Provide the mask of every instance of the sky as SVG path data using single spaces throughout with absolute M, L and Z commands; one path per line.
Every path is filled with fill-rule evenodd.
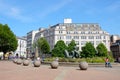
M 106 31 L 112 35 L 120 35 L 120 0 L 0 0 L 0 23 L 3 24 L 7 24 L 14 33 L 15 35 L 20 37 L 22 36 L 26 36 L 26 34 L 32 30 L 36 30 L 40 28 L 48 28 L 50 24 L 51 25 L 54 25 L 58 23 L 63 23 L 63 20 L 66 18 L 71 18 L 73 23 L 98 23 L 101 27 L 102 29 Z

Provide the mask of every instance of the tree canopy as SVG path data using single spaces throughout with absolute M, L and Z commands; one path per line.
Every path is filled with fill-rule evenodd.
M 101 43 L 96 47 L 97 51 L 97 56 L 102 57 L 107 57 L 108 55 L 108 51 L 106 47 L 103 43 Z
M 35 44 L 38 48 L 41 53 L 44 54 L 48 54 L 50 52 L 50 48 L 49 44 L 46 39 L 42 37 L 43 38 L 40 38 L 38 39 L 36 44 Z
M 96 55 L 96 51 L 92 43 L 91 42 L 87 42 L 85 46 L 83 47 L 82 48 L 81 57 L 94 57 Z
M 69 52 L 73 51 L 76 45 L 75 40 L 72 40 L 68 45 L 68 49 L 67 47 L 68 52 Z
M 11 51 L 15 51 L 17 49 L 18 43 L 17 39 L 15 35 L 11 30 L 7 24 L 3 25 L 4 24 L 0 24 L 0 51 L 5 53 Z
M 63 40 L 61 40 L 57 41 L 57 43 L 55 45 L 53 50 L 52 51 L 52 56 L 57 57 L 65 57 L 64 52 L 66 48 L 67 50 L 67 47 Z

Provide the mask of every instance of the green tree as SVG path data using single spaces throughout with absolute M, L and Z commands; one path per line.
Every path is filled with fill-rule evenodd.
M 108 51 L 106 47 L 103 43 L 101 43 L 96 47 L 97 51 L 97 56 L 102 57 L 107 57 L 108 55 Z
M 14 33 L 12 32 L 7 24 L 3 25 L 4 24 L 0 24 L 0 51 L 4 53 L 5 56 L 6 52 L 13 51 L 15 51 L 17 49 L 18 43 L 17 39 Z
M 38 46 L 38 48 L 42 54 L 45 53 L 43 54 L 48 54 L 50 52 L 50 48 L 49 44 L 46 39 L 42 37 L 43 38 L 40 38 L 38 39 L 36 44 L 34 45 Z
M 52 56 L 57 57 L 65 57 L 64 52 L 65 49 L 67 49 L 67 47 L 63 40 L 61 40 L 57 41 L 57 43 L 55 45 L 53 50 L 52 51 Z
M 38 45 L 37 41 L 35 42 L 33 42 L 32 47 L 32 51 L 35 52 L 35 48 L 39 46 Z
M 95 56 L 96 52 L 96 51 L 92 43 L 91 42 L 87 42 L 85 46 L 83 47 L 82 48 L 81 57 L 86 57 L 84 58 L 89 57 L 91 58 Z
M 67 47 L 68 52 L 69 52 L 73 51 L 76 45 L 75 40 L 72 40 L 68 45 L 68 49 Z

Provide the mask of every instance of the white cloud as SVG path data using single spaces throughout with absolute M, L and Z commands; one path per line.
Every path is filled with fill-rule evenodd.
M 18 20 L 22 22 L 29 22 L 30 21 L 31 23 L 32 19 L 28 17 L 23 15 L 21 9 L 16 7 L 17 6 L 13 6 L 2 1 L 0 1 L 0 15 L 3 15 L 8 17 L 11 18 Z

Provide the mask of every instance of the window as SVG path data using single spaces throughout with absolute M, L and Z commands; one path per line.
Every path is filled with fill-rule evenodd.
M 69 30 L 68 32 L 67 30 L 67 34 L 70 34 Z
M 85 34 L 85 32 L 81 32 L 81 34 Z
M 81 36 L 81 39 L 86 39 L 86 36 Z
M 59 33 L 62 33 L 62 31 L 59 31 Z
M 59 29 L 62 29 L 62 26 L 59 26 Z
M 64 39 L 64 36 L 58 36 L 57 39 L 59 40 Z
M 81 41 L 81 45 L 85 45 L 86 43 L 86 41 Z
M 106 36 L 104 36 L 104 39 L 106 39 Z
M 92 32 L 88 32 L 88 34 L 92 34 Z
M 74 34 L 78 34 L 77 30 L 76 32 L 75 30 Z
M 58 41 L 59 40 L 63 38 L 60 36 L 57 37 Z
M 74 39 L 79 39 L 79 36 L 74 36 Z
M 71 36 L 66 36 L 66 39 L 71 39 Z
M 60 38 L 61 40 L 61 35 Z
M 89 36 L 88 38 L 90 39 L 94 39 L 94 36 Z
M 96 36 L 96 39 L 101 39 L 101 36 Z

